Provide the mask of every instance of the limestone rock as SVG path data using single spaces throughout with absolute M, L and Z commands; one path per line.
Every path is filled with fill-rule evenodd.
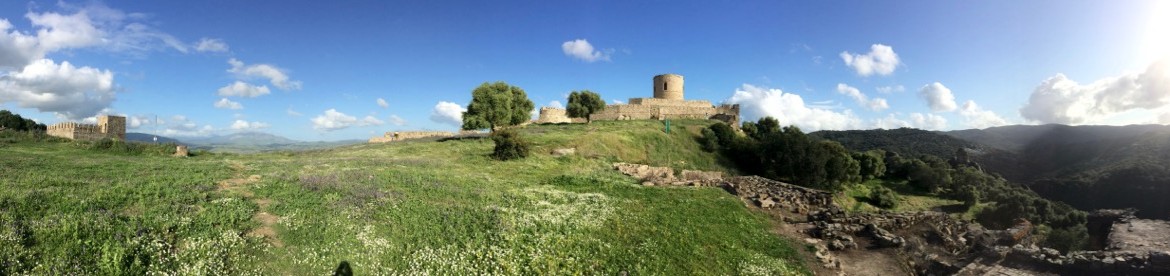
M 574 155 L 575 153 L 576 148 L 560 148 L 552 150 L 551 154 L 554 156 L 563 156 Z

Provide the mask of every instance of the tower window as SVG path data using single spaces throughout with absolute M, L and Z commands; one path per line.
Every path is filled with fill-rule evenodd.
M 663 85 L 662 89 L 665 90 L 667 90 L 668 84 L 668 82 L 664 82 Z

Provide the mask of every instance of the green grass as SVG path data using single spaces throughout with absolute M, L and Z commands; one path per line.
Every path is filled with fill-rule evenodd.
M 956 200 L 944 199 L 914 191 L 905 180 L 893 181 L 882 179 L 873 179 L 860 184 L 846 185 L 845 190 L 835 196 L 834 201 L 851 213 L 875 212 L 882 209 L 871 204 L 870 194 L 872 187 L 884 186 L 897 192 L 899 200 L 897 206 L 889 210 L 898 212 L 913 211 L 946 210 L 954 209 L 963 203 Z
M 209 153 L 183 159 L 152 153 L 129 154 L 78 147 L 69 142 L 49 141 L 11 142 L 0 147 L 0 274 L 329 274 L 344 261 L 358 274 L 637 274 L 807 274 L 792 242 L 771 234 L 768 216 L 748 210 L 739 199 L 718 189 L 645 187 L 609 168 L 612 161 L 634 162 L 685 169 L 724 170 L 715 155 L 701 151 L 693 136 L 707 121 L 675 121 L 669 135 L 656 120 L 568 125 L 529 126 L 520 130 L 534 143 L 534 155 L 522 160 L 502 162 L 487 158 L 492 148 L 490 139 L 357 145 L 323 150 L 242 155 Z M 216 184 L 225 179 L 245 179 L 255 174 L 259 180 L 224 190 Z M 553 157 L 547 152 L 560 147 L 577 147 L 578 156 Z M 280 243 L 247 234 L 268 225 Z M 252 218 L 261 211 L 279 217 L 270 225 Z

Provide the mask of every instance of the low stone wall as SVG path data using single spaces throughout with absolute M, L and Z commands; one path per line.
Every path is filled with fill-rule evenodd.
M 539 118 L 533 123 L 568 123 L 573 121 L 567 116 L 567 110 L 560 108 L 542 107 L 539 112 Z
M 445 138 L 468 135 L 479 135 L 483 133 L 479 131 L 461 131 L 458 133 L 442 131 L 401 131 L 397 132 L 386 132 L 383 137 L 375 137 L 368 140 L 369 143 L 383 143 L 416 139 L 439 138 Z

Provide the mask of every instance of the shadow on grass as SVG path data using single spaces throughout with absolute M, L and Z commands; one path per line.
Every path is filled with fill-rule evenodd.
M 348 262 L 346 261 L 341 261 L 339 265 L 336 269 L 333 275 L 336 276 L 352 276 L 353 272 Z

